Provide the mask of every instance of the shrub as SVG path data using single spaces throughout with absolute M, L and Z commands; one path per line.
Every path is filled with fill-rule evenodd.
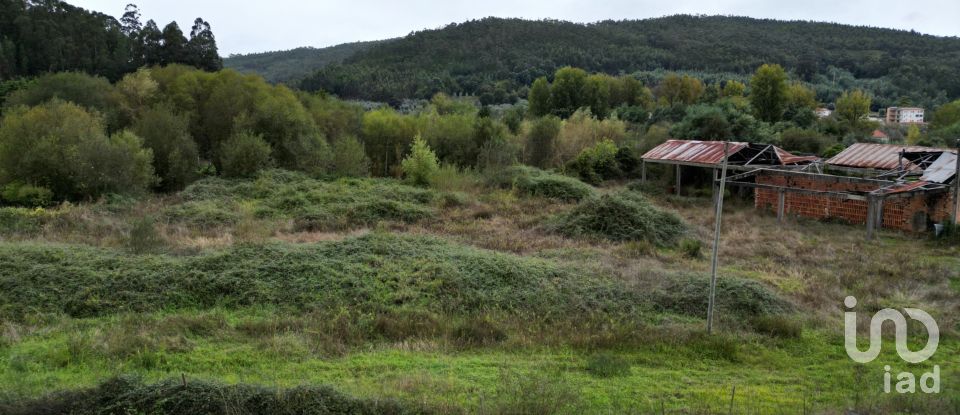
M 796 339 L 801 337 L 803 328 L 801 322 L 797 321 L 796 317 L 781 316 L 775 315 L 762 315 L 755 318 L 752 323 L 754 328 L 757 332 L 771 336 L 771 337 Z
M 259 135 L 244 131 L 234 135 L 221 146 L 220 155 L 220 171 L 226 177 L 251 177 L 258 171 L 268 168 L 272 163 L 270 145 Z
M 332 148 L 331 173 L 337 176 L 346 177 L 367 177 L 370 173 L 370 161 L 365 152 L 363 144 L 355 137 L 351 136 L 339 137 L 333 141 Z
M 158 186 L 160 190 L 169 191 L 181 190 L 197 178 L 199 163 L 199 157 L 196 145 L 189 131 L 189 117 L 175 114 L 172 109 L 162 106 L 158 106 L 144 111 L 134 124 L 133 130 L 136 134 L 144 139 L 144 146 L 152 150 L 154 155 L 154 167 L 160 179 Z
M 762 315 L 776 315 L 794 310 L 793 306 L 787 301 L 758 282 L 734 277 L 722 277 L 717 280 L 716 307 L 732 318 L 750 318 Z M 708 305 L 708 301 L 710 278 L 701 276 L 681 276 L 670 280 L 656 296 L 655 302 L 662 310 L 690 316 L 705 317 Z
M 402 161 L 401 166 L 404 175 L 409 182 L 415 185 L 422 186 L 429 186 L 438 172 L 440 167 L 436 154 L 430 148 L 424 140 L 418 135 L 411 146 L 411 153 Z
M 489 179 L 490 184 L 502 188 L 514 188 L 519 194 L 523 195 L 550 198 L 565 201 L 578 201 L 593 195 L 594 191 L 592 187 L 576 179 L 526 166 L 515 166 L 493 174 Z
M 11 205 L 27 207 L 44 207 L 50 205 L 53 199 L 53 192 L 46 188 L 17 182 L 13 182 L 3 186 L 1 195 L 4 203 Z
M 702 242 L 697 239 L 683 239 L 679 245 L 679 249 L 683 256 L 687 258 L 696 259 L 702 257 Z
M 587 359 L 586 370 L 594 376 L 602 378 L 607 378 L 621 376 L 625 376 L 630 374 L 630 363 L 625 359 L 613 353 L 599 353 L 591 356 Z
M 583 201 L 571 210 L 552 219 L 547 225 L 548 229 L 569 237 L 584 237 L 604 239 L 615 241 L 637 241 L 646 240 L 660 246 L 667 246 L 675 244 L 678 238 L 686 232 L 686 227 L 676 215 L 661 210 L 652 205 L 639 193 L 627 191 L 590 198 Z
M 588 183 L 596 185 L 605 180 L 616 178 L 621 176 L 622 172 L 617 159 L 618 150 L 615 144 L 610 140 L 603 140 L 594 146 L 584 150 L 572 161 L 568 164 L 567 169 L 574 173 L 582 180 Z
M 831 146 L 831 140 L 818 132 L 814 130 L 808 130 L 796 128 L 792 128 L 781 133 L 780 144 L 785 150 L 817 155 L 822 154 Z
M 7 113 L 0 123 L 0 164 L 4 167 L 0 181 L 7 183 L 22 182 L 49 189 L 57 200 L 92 198 L 108 193 L 137 193 L 153 183 L 152 153 L 142 147 L 140 139 L 131 133 L 123 132 L 108 137 L 105 133 L 101 119 L 75 104 L 54 100 L 37 107 L 29 108 L 19 107 Z

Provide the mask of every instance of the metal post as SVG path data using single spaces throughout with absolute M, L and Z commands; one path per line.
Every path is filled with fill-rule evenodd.
M 960 222 L 960 202 L 960 139 L 957 139 L 956 169 L 954 177 L 954 209 L 952 217 L 953 217 L 953 224 L 956 225 Z
M 778 192 L 778 201 L 777 216 L 778 222 L 782 224 L 785 219 L 785 190 L 781 188 Z
M 675 164 L 676 176 L 676 185 L 675 194 L 678 196 L 682 195 L 681 194 L 681 165 L 677 164 L 676 166 Z
M 721 172 L 719 192 L 716 205 L 715 222 L 715 231 L 712 262 L 707 322 L 707 334 L 712 333 L 717 279 L 719 249 L 725 186 L 728 162 L 728 142 L 724 142 L 724 155 Z

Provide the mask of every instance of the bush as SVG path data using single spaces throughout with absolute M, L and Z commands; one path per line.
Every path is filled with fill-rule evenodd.
M 272 163 L 270 145 L 259 135 L 244 131 L 234 135 L 221 146 L 220 155 L 220 171 L 226 177 L 251 177 L 259 171 L 268 168 Z
M 176 191 L 182 189 L 196 179 L 199 167 L 199 157 L 196 145 L 189 131 L 189 117 L 175 114 L 172 109 L 163 106 L 159 106 L 145 110 L 134 124 L 133 130 L 136 134 L 144 139 L 144 146 L 152 150 L 154 155 L 154 167 L 159 178 L 158 189 L 165 191 Z
M 572 161 L 568 164 L 567 168 L 570 172 L 574 173 L 582 180 L 588 183 L 596 185 L 605 180 L 613 179 L 622 176 L 622 171 L 617 159 L 618 149 L 614 143 L 610 140 L 604 140 L 592 147 L 584 150 Z
M 423 410 L 388 399 L 367 400 L 350 397 L 326 386 L 303 386 L 285 390 L 249 385 L 228 385 L 190 380 L 184 385 L 181 379 L 173 379 L 153 384 L 146 384 L 137 378 L 129 377 L 119 377 L 108 380 L 94 388 L 62 392 L 35 399 L 18 402 L 0 402 L 0 412 L 12 415 L 24 415 L 58 413 L 79 415 L 111 413 L 162 414 L 198 414 L 225 415 L 238 413 L 249 414 L 356 414 L 406 414 L 423 413 Z
M 700 258 L 702 255 L 702 241 L 695 239 L 685 239 L 680 242 L 679 249 L 683 256 L 687 258 L 696 259 Z
M 546 260 L 499 253 L 459 245 L 430 237 L 374 233 L 360 237 L 312 244 L 241 244 L 192 256 L 159 255 L 143 257 L 130 256 L 128 252 L 73 245 L 44 245 L 28 243 L 0 243 L 0 263 L 6 264 L 6 272 L 0 274 L 0 319 L 18 320 L 35 313 L 61 313 L 75 317 L 85 317 L 164 310 L 238 309 L 253 306 L 278 307 L 293 314 L 308 310 L 337 312 L 343 308 L 366 314 L 381 314 L 395 309 L 472 316 L 501 312 L 536 315 L 574 315 L 591 312 L 630 314 L 650 310 L 650 296 L 639 288 L 622 280 L 583 269 Z M 465 344 L 485 344 L 504 340 L 504 330 L 488 319 L 467 317 L 450 336 Z
M 796 128 L 792 128 L 781 133 L 780 145 L 786 150 L 809 154 L 821 155 L 830 147 L 832 140 L 816 131 Z
M 548 229 L 569 237 L 584 237 L 604 239 L 615 241 L 649 241 L 660 246 L 672 246 L 686 231 L 686 227 L 676 215 L 661 210 L 652 205 L 639 193 L 627 191 L 595 197 L 584 200 L 570 211 L 553 218 L 547 225 Z
M 438 172 L 440 167 L 436 154 L 430 148 L 424 140 L 418 135 L 414 140 L 411 149 L 411 153 L 402 161 L 401 166 L 404 175 L 409 182 L 415 185 L 422 186 L 429 186 Z
M 593 375 L 597 377 L 604 378 L 623 376 L 629 375 L 631 369 L 629 361 L 613 353 L 600 353 L 592 355 L 587 359 L 586 370 Z
M 944 225 L 943 229 L 939 235 L 935 236 L 937 242 L 944 245 L 960 246 L 960 224 L 955 224 L 947 221 Z
M 755 318 L 752 323 L 755 330 L 759 333 L 765 334 L 773 337 L 780 338 L 797 339 L 801 337 L 803 328 L 801 322 L 797 321 L 796 317 L 781 316 L 775 315 L 762 315 Z
M 49 189 L 57 200 L 93 198 L 109 193 L 137 193 L 153 183 L 152 152 L 143 148 L 139 138 L 128 132 L 107 136 L 100 118 L 75 105 L 57 99 L 37 107 L 29 108 L 19 107 L 7 113 L 0 123 L 0 165 L 4 166 L 0 182 L 19 182 Z
M 493 174 L 488 180 L 491 185 L 502 188 L 513 188 L 521 195 L 542 197 L 556 199 L 564 201 L 579 201 L 593 195 L 594 191 L 592 187 L 576 179 L 526 166 L 515 166 Z
M 52 203 L 53 197 L 53 192 L 46 188 L 34 186 L 17 182 L 13 182 L 3 186 L 1 196 L 4 203 L 6 204 L 25 207 L 43 207 L 48 206 Z
M 355 137 L 351 136 L 344 136 L 333 140 L 332 149 L 331 173 L 337 176 L 346 177 L 367 177 L 370 173 L 370 161 L 365 152 L 363 144 Z
M 758 282 L 734 277 L 722 277 L 717 280 L 716 307 L 731 318 L 748 319 L 762 315 L 776 315 L 791 311 L 795 308 L 787 301 Z M 663 310 L 691 316 L 705 317 L 707 313 L 710 278 L 698 276 L 682 276 L 670 280 L 656 296 L 655 304 Z

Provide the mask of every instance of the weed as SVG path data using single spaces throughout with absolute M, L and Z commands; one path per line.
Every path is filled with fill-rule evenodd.
M 686 227 L 678 217 L 671 213 L 663 211 L 653 206 L 640 193 L 630 192 L 622 192 L 590 198 L 580 203 L 570 211 L 552 218 L 547 224 L 548 229 L 569 237 L 583 237 L 605 239 L 615 241 L 646 241 L 663 246 L 675 244 L 677 239 L 686 232 Z
M 788 316 L 766 315 L 762 315 L 755 318 L 752 323 L 754 328 L 757 332 L 777 338 L 797 339 L 801 337 L 803 326 L 796 316 L 792 317 Z
M 507 334 L 490 319 L 486 317 L 478 317 L 469 319 L 456 326 L 452 334 L 455 342 L 464 347 L 487 346 L 502 342 L 507 339 Z
M 698 259 L 702 257 L 702 242 L 697 239 L 683 239 L 680 243 L 678 248 L 682 255 L 687 258 L 694 259 Z
M 593 188 L 577 179 L 525 166 L 514 166 L 498 172 L 489 178 L 488 182 L 495 187 L 515 189 L 518 194 L 529 196 L 534 196 L 555 199 L 570 202 L 576 202 L 591 196 L 594 192 Z
M 586 370 L 594 376 L 602 378 L 606 378 L 629 375 L 630 371 L 630 363 L 625 359 L 613 353 L 606 352 L 594 354 L 588 358 L 586 364 Z

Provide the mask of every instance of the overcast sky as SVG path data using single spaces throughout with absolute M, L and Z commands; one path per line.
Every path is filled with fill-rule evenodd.
M 441 27 L 449 23 L 490 16 L 536 19 L 545 18 L 584 22 L 612 19 L 638 19 L 676 14 L 736 15 L 794 20 L 812 20 L 903 29 L 944 36 L 960 36 L 960 0 L 806 0 L 802 1 L 748 0 L 543 0 L 530 1 L 510 0 L 353 0 L 346 1 L 274 0 L 270 1 L 186 0 L 66 0 L 72 4 L 119 17 L 127 3 L 134 2 L 140 6 L 143 21 L 154 18 L 161 27 L 175 19 L 186 34 L 198 15 L 211 23 L 222 55 L 290 49 L 301 46 L 324 47 L 353 41 L 374 40 L 403 36 L 415 30 Z

